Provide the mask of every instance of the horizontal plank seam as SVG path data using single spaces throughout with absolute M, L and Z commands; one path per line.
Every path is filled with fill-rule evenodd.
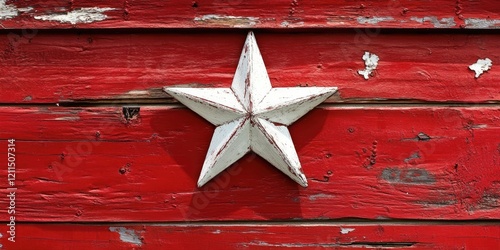
M 30 26 L 4 27 L 0 26 L 1 30 L 10 32 L 30 30 L 49 31 L 64 31 L 68 30 L 75 31 L 85 31 L 90 30 L 107 32 L 112 30 L 121 31 L 127 31 L 144 30 L 144 32 L 166 31 L 183 32 L 195 32 L 207 30 L 222 32 L 244 32 L 250 30 L 257 30 L 263 32 L 322 32 L 330 32 L 333 30 L 358 30 L 362 29 L 379 30 L 383 30 L 389 32 L 423 32 L 421 33 L 436 32 L 463 33 L 477 32 L 486 33 L 494 33 L 498 32 L 498 28 L 494 27 L 481 28 L 471 27 L 412 27 L 397 27 L 374 25 L 328 26 L 313 26 L 313 25 L 301 27 L 273 27 L 272 25 L 252 26 L 214 26 L 210 25 L 181 27 L 163 26 L 139 25 L 126 27 L 122 26 L 86 27 L 80 27 L 76 25 L 61 24 L 55 27 L 37 26 Z
M 126 222 L 71 222 L 34 222 L 20 221 L 15 223 L 20 225 L 24 224 L 51 225 L 61 224 L 72 225 L 92 225 L 96 226 L 107 225 L 127 225 L 131 226 L 138 225 L 161 226 L 278 226 L 282 225 L 291 226 L 328 226 L 355 225 L 362 226 L 367 225 L 444 225 L 448 226 L 453 225 L 465 225 L 500 226 L 500 218 L 498 219 L 487 219 L 465 220 L 424 220 L 408 219 L 386 220 L 374 220 L 352 219 L 342 219 L 323 221 L 325 220 L 294 220 L 272 221 L 197 221 L 175 222 Z M 0 223 L 7 223 L 7 221 L 1 221 Z
M 337 102 L 320 104 L 317 108 L 327 108 L 331 107 L 350 108 L 366 108 L 395 107 L 402 107 L 400 108 L 409 107 L 463 107 L 465 108 L 470 107 L 479 107 L 500 108 L 500 101 L 494 101 L 496 102 L 484 103 L 450 102 L 410 102 L 406 103 L 390 102 L 373 103 L 369 102 L 362 102 L 356 103 L 352 102 L 348 103 Z M 133 102 L 123 103 L 113 103 L 112 101 L 108 103 L 32 103 L 28 104 L 16 103 L 0 104 L 0 108 L 5 107 L 19 107 L 26 108 L 49 107 L 85 108 L 89 108 L 96 107 L 94 108 L 109 107 L 131 107 L 135 106 L 146 107 L 158 107 L 181 108 L 186 108 L 185 106 L 177 103 L 168 102 L 168 103 Z

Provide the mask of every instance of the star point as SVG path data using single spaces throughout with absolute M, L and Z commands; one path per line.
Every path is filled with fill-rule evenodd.
M 249 32 L 243 48 L 237 68 L 230 88 L 199 88 L 165 87 L 164 91 L 216 126 L 197 184 L 200 188 L 247 153 L 253 151 L 303 187 L 307 187 L 307 180 L 303 171 L 290 134 L 287 127 L 325 100 L 337 91 L 337 87 L 272 88 L 270 80 L 253 32 Z

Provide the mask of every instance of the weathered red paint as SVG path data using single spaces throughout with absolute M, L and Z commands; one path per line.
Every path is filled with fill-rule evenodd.
M 247 155 L 228 170 L 200 189 L 195 186 L 214 127 L 186 108 L 142 106 L 138 115 L 126 121 L 120 108 L 54 108 L 50 107 L 26 108 L 0 108 L 0 138 L 16 137 L 18 152 L 18 219 L 25 222 L 36 221 L 147 221 L 224 220 L 325 219 L 354 217 L 372 219 L 392 218 L 409 219 L 496 219 L 500 217 L 499 201 L 500 123 L 500 109 L 494 107 L 456 108 L 444 107 L 326 107 L 313 110 L 289 128 L 309 184 L 306 189 L 299 186 L 254 154 Z M 0 181 L 0 187 L 5 191 L 6 183 Z M 7 146 L 4 139 L 0 144 L 0 148 Z
M 162 86 L 195 83 L 209 86 L 230 87 L 246 32 L 208 32 L 186 33 L 154 31 L 150 32 L 86 31 L 44 32 L 40 31 L 30 40 L 23 38 L 14 43 L 6 36 L 0 36 L 0 48 L 4 48 L 0 62 L 0 90 L 2 94 L 1 103 L 17 103 L 30 104 L 90 100 L 119 100 L 130 103 L 148 101 L 165 102 L 169 96 L 161 91 Z M 489 102 L 498 103 L 500 75 L 496 63 L 500 61 L 500 38 L 497 34 L 437 33 L 384 32 L 378 33 L 360 33 L 348 30 L 339 30 L 334 32 L 292 33 L 274 33 L 255 31 L 273 86 L 339 86 L 338 94 L 330 101 L 339 102 L 354 102 L 385 101 L 405 103 L 418 101 L 461 102 Z M 366 50 L 375 53 L 381 58 L 375 75 L 368 80 L 357 74 L 357 70 L 365 68 L 362 57 Z M 468 66 L 486 56 L 493 61 L 493 69 L 476 79 Z
M 228 224 L 166 224 L 162 225 L 136 224 L 85 225 L 67 224 L 25 224 L 18 226 L 23 232 L 16 243 L 11 243 L 2 238 L 2 244 L 9 249 L 30 249 L 35 246 L 40 249 L 172 249 L 198 249 L 202 248 L 215 249 L 310 249 L 357 249 L 362 248 L 379 249 L 497 249 L 500 245 L 500 227 L 491 223 L 478 225 L 457 223 L 444 223 L 440 224 L 424 223 L 417 225 L 391 224 L 339 223 L 290 223 L 282 223 L 257 225 L 248 223 Z M 40 235 L 44 237 L 35 237 Z
M 84 28 L 218 28 L 334 28 L 342 27 L 375 28 L 468 28 L 472 29 L 483 28 L 499 28 L 500 12 L 499 5 L 494 1 L 477 1 L 449 0 L 419 1 L 406 0 L 386 1 L 369 0 L 365 1 L 351 1 L 347 0 L 335 1 L 322 0 L 318 1 L 286 0 L 271 1 L 261 0 L 246 1 L 240 0 L 192 0 L 170 1 L 155 0 L 147 1 L 113 1 L 109 0 L 93 1 L 88 0 L 80 1 L 72 1 L 53 0 L 49 1 L 6 1 L 13 8 L 23 8 L 32 7 L 30 11 L 21 11 L 16 15 L 2 20 L 2 25 L 6 28 L 69 28 L 73 27 Z M 81 21 L 74 24 L 57 21 L 48 21 L 40 20 L 39 16 L 63 14 L 85 8 L 96 8 L 112 8 L 103 12 L 104 17 L 85 23 Z
M 436 0 L 432 1 L 397 0 L 393 1 L 212 0 L 90 1 L 7 1 L 0 1 L 0 49 L 0 156 L 10 137 L 16 139 L 16 243 L 8 242 L 7 226 L 0 228 L 0 244 L 6 249 L 195 249 L 200 247 L 218 249 L 321 248 L 500 249 L 500 69 L 500 38 L 494 29 L 500 27 L 500 5 L 495 1 Z M 254 154 L 249 154 L 202 188 L 195 186 L 214 127 L 161 91 L 162 87 L 183 84 L 229 88 L 248 29 L 254 29 L 273 87 L 312 86 L 339 87 L 338 93 L 289 128 L 309 184 L 307 189 L 300 187 Z M 356 72 L 365 67 L 362 57 L 365 52 L 375 53 L 380 59 L 375 73 L 366 80 Z M 476 79 L 468 66 L 485 57 L 492 60 L 493 68 Z M 7 184 L 5 175 L 0 183 L 0 193 L 6 202 Z M 10 220 L 5 210 L 0 215 L 2 222 Z M 0 161 L 3 167 L 7 160 L 4 156 Z

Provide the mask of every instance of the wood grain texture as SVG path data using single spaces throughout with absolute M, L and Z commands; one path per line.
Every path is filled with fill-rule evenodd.
M 13 33 L 0 37 L 0 89 L 2 96 L 0 103 L 14 103 L 29 104 L 90 101 L 157 102 L 165 103 L 172 99 L 160 89 L 164 86 L 183 84 L 196 84 L 213 87 L 230 87 L 247 32 L 169 32 L 151 31 L 147 32 L 89 31 L 40 32 L 33 36 L 21 37 Z M 500 36 L 494 33 L 425 33 L 391 32 L 361 33 L 350 30 L 336 30 L 332 32 L 280 33 L 255 32 L 273 87 L 313 86 L 324 87 L 339 86 L 339 91 L 329 102 L 366 102 L 375 101 L 408 102 L 429 102 L 498 103 L 500 99 L 500 68 L 497 64 L 500 60 Z M 365 67 L 362 57 L 366 50 L 377 55 L 380 60 L 373 76 L 366 80 L 356 72 Z M 480 58 L 490 58 L 493 62 L 493 68 L 475 80 L 473 71 L 468 68 Z
M 60 0 L 38 1 L 4 1 L 0 1 L 0 8 L 5 11 L 0 16 L 3 28 L 35 28 L 39 29 L 50 28 L 158 28 L 275 28 L 281 29 L 290 28 L 374 28 L 468 28 L 475 29 L 500 27 L 500 7 L 495 1 L 479 0 L 448 0 L 418 1 L 405 0 L 387 1 L 352 1 L 348 0 L 334 1 L 321 0 L 317 1 L 287 0 L 275 0 L 271 1 L 259 0 L 246 1 L 240 0 L 194 0 L 166 1 L 159 0 L 143 1 L 112 1 L 108 0 L 92 1 L 64 1 Z
M 287 225 L 281 223 L 265 225 L 246 224 L 224 225 L 183 224 L 177 225 L 120 224 L 108 225 L 40 224 L 23 224 L 18 226 L 20 231 L 18 239 L 15 243 L 8 242 L 5 237 L 0 240 L 6 249 L 29 249 L 33 246 L 43 249 L 159 249 L 267 249 L 357 249 L 361 248 L 376 249 L 469 249 L 473 250 L 496 249 L 500 246 L 500 227 L 494 225 L 446 224 L 441 225 L 423 224 L 416 225 L 345 223 L 331 224 L 291 223 Z
M 327 107 L 315 109 L 291 126 L 290 132 L 309 183 L 308 189 L 302 188 L 260 158 L 252 154 L 246 156 L 201 189 L 195 186 L 214 127 L 202 118 L 187 109 L 174 107 L 142 107 L 138 113 L 124 117 L 121 108 L 52 108 L 48 107 L 20 108 L 0 107 L 0 148 L 6 148 L 6 138 L 15 138 L 17 142 L 17 221 L 166 221 L 229 220 L 324 219 L 353 217 L 375 219 L 391 218 L 412 219 L 500 219 L 500 132 L 500 109 L 496 107 L 457 108 L 449 107 Z M 5 182 L 0 182 L 1 191 L 5 192 Z
M 16 244 L 8 241 L 7 223 L 12 220 L 7 212 L 0 213 L 5 228 L 0 228 L 0 249 L 215 249 L 331 248 L 340 249 L 500 249 L 500 45 L 500 3 L 484 0 L 381 1 L 325 0 L 175 0 L 125 1 L 0 0 L 0 104 L 0 155 L 7 154 L 7 139 L 15 138 L 16 186 L 15 206 Z M 255 154 L 248 154 L 201 188 L 195 186 L 215 127 L 177 102 L 161 88 L 182 85 L 228 88 L 231 84 L 245 37 L 249 30 L 254 30 L 273 87 L 339 87 L 338 93 L 288 128 L 310 187 L 302 188 Z M 4 166 L 0 187 L 1 203 L 13 202 L 6 178 L 7 157 L 0 157 L 0 165 Z M 493 62 L 491 69 L 478 76 L 468 67 L 481 60 Z

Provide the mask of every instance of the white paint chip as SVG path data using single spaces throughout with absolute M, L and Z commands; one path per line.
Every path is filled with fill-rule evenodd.
M 326 199 L 336 197 L 333 195 L 320 193 L 318 194 L 314 194 L 309 196 L 309 200 L 311 201 L 314 201 L 318 199 Z
M 195 17 L 194 20 L 196 22 L 200 22 L 216 24 L 222 24 L 229 25 L 233 27 L 239 27 L 254 26 L 259 22 L 259 18 L 255 17 L 233 16 L 228 15 L 224 15 L 208 14 L 209 15 L 204 15 L 200 17 Z
M 128 92 L 127 93 L 127 94 L 132 95 L 149 95 L 149 91 L 145 90 L 132 90 Z
M 389 16 L 385 17 L 363 17 L 361 16 L 357 18 L 357 22 L 361 24 L 376 24 L 380 22 L 389 21 L 393 21 L 394 19 L 394 18 Z
M 411 17 L 410 20 L 423 24 L 425 22 L 429 22 L 436 28 L 450 28 L 456 26 L 456 24 L 454 18 L 455 17 L 450 17 L 438 19 L 436 16 L 428 16 L 426 17 Z
M 478 59 L 477 62 L 469 66 L 469 69 L 473 71 L 475 71 L 475 78 L 479 78 L 482 74 L 492 68 L 492 61 L 488 58 L 484 58 L 486 59 Z
M 282 27 L 299 27 L 304 25 L 304 22 L 291 22 L 291 23 L 287 21 L 283 21 L 280 25 Z
M 17 8 L 17 6 L 13 4 L 6 4 L 6 0 L 0 0 L 0 20 L 4 20 L 13 18 L 18 16 L 20 12 L 28 12 L 32 10 L 33 9 L 32 7 L 22 8 Z
M 84 8 L 76 9 L 72 11 L 64 13 L 58 13 L 43 15 L 33 17 L 38 20 L 51 21 L 56 21 L 62 23 L 69 23 L 73 24 L 86 23 L 91 23 L 107 19 L 107 15 L 103 13 L 107 11 L 116 10 L 113 8 L 105 8 L 93 7 Z
M 341 229 L 340 232 L 342 234 L 347 234 L 356 230 L 353 228 L 339 228 Z
M 78 117 L 57 117 L 59 118 L 55 118 L 54 120 L 59 121 L 77 121 L 81 119 Z
M 11 4 L 7 5 L 6 2 L 6 0 L 0 0 L 0 20 L 3 20 L 12 18 L 18 16 L 18 10 L 16 6 Z
M 377 67 L 378 65 L 379 57 L 375 54 L 366 51 L 363 56 L 362 58 L 364 61 L 365 65 L 365 69 L 363 70 L 358 70 L 358 74 L 363 76 L 366 80 L 368 80 L 372 73 Z
M 139 237 L 133 229 L 127 229 L 124 227 L 111 227 L 108 229 L 112 232 L 114 232 L 119 233 L 120 239 L 121 241 L 134 244 L 138 246 L 142 246 L 143 243 Z
M 33 10 L 33 7 L 28 7 L 24 8 L 20 8 L 16 9 L 20 12 L 24 12 L 22 13 L 26 12 L 29 12 Z
M 500 20 L 491 19 L 475 18 L 469 18 L 465 19 L 465 24 L 466 28 L 481 29 L 496 28 L 500 28 Z

